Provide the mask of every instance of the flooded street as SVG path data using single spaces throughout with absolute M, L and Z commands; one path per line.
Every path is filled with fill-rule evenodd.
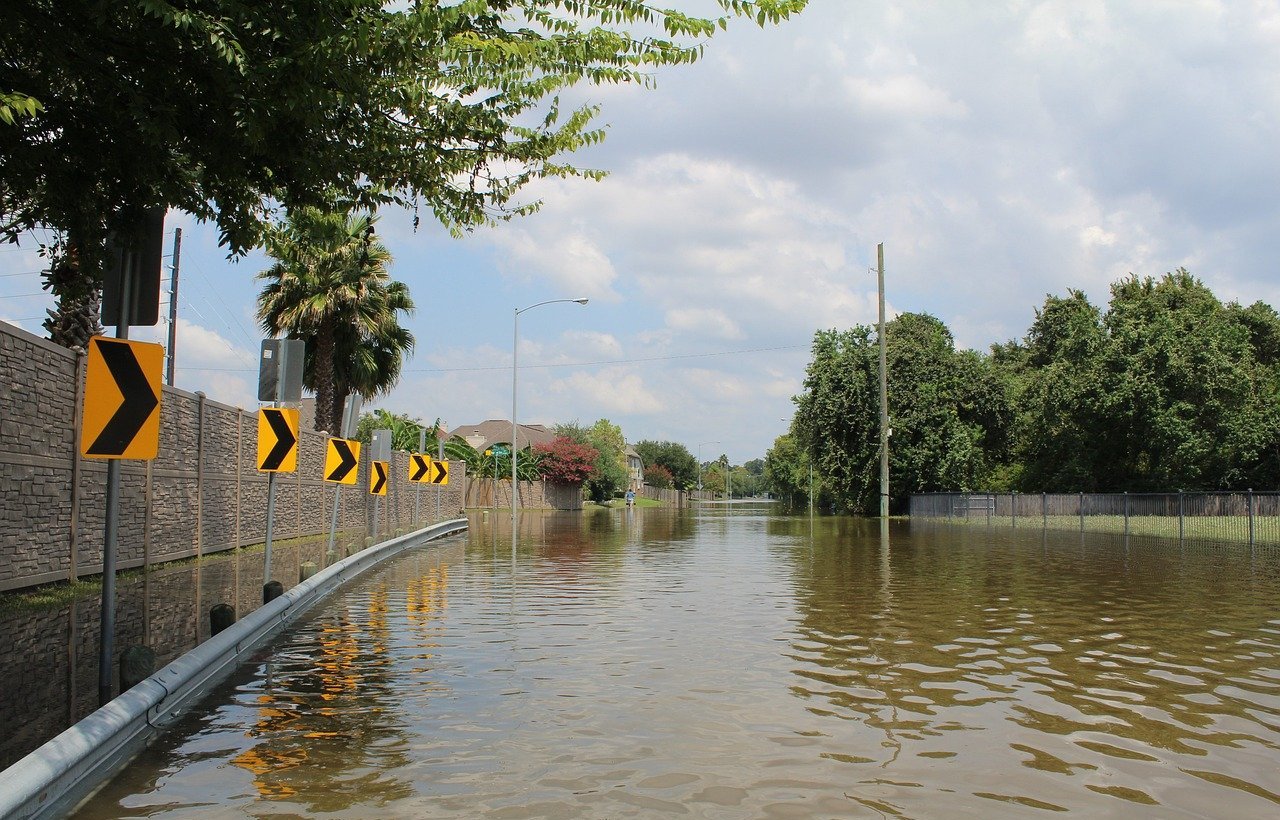
M 1275 817 L 1280 803 L 1280 553 L 987 527 L 946 527 L 894 522 L 885 540 L 874 520 L 774 516 L 769 506 L 740 503 L 694 509 L 525 514 L 514 553 L 508 522 L 475 516 L 469 533 L 397 557 L 351 584 L 239 671 L 80 810 L 78 817 L 713 817 L 991 817 L 1074 811 L 1089 817 Z

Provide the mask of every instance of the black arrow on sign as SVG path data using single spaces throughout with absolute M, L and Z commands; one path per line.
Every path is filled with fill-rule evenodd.
M 86 455 L 110 456 L 123 454 L 157 406 L 159 401 L 135 357 L 132 348 L 126 343 L 98 340 L 98 345 L 104 361 L 123 397 L 122 403 L 87 451 Z
M 371 494 L 380 494 L 387 480 L 385 462 L 375 461 L 373 465 L 376 475 L 376 479 L 371 489 Z
M 292 450 L 297 441 L 285 418 L 284 413 L 277 409 L 269 408 L 263 408 L 268 423 L 276 437 L 277 443 L 267 455 L 259 469 L 263 471 L 276 471 Z
M 353 454 L 348 442 L 343 439 L 331 439 L 332 444 L 339 454 L 341 461 L 325 479 L 329 481 L 340 482 L 357 466 L 358 460 Z
M 410 478 L 411 481 L 421 481 L 430 469 L 430 461 L 423 456 L 416 454 L 411 455 L 413 473 L 411 471 Z
M 437 484 L 442 484 L 448 475 L 448 471 L 447 462 L 436 462 L 437 466 L 437 473 L 432 483 Z

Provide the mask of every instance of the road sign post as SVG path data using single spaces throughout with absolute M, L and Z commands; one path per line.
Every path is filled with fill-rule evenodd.
M 260 411 L 259 434 L 259 471 L 268 471 L 268 490 L 266 523 L 264 541 L 264 604 L 267 600 L 265 587 L 271 580 L 272 541 L 274 518 L 276 472 L 296 471 L 296 449 L 293 450 L 293 468 L 286 470 L 281 467 L 290 447 L 297 447 L 297 410 L 293 412 L 292 432 L 285 428 L 285 418 L 279 411 L 282 402 L 300 402 L 305 343 L 301 340 L 266 339 L 262 343 L 259 380 L 259 401 L 272 401 L 271 414 L 266 414 L 266 408 Z M 274 435 L 274 443 L 267 446 L 268 452 L 264 455 L 264 420 L 270 429 L 266 435 Z M 292 439 L 292 444 L 285 444 L 288 438 Z
M 113 688 L 115 613 L 115 582 L 121 458 L 154 460 L 158 448 L 160 385 L 163 373 L 163 348 L 158 345 L 150 346 L 161 350 L 158 370 L 138 358 L 139 349 L 127 341 L 130 324 L 154 325 L 158 319 L 159 254 L 150 252 L 162 243 L 164 208 L 150 209 L 133 236 L 112 236 L 108 239 L 104 301 L 104 322 L 116 325 L 116 342 L 98 336 L 90 340 L 91 359 L 96 348 L 105 372 L 119 391 L 120 403 L 100 428 L 90 435 L 88 407 L 110 403 L 95 386 L 92 392 L 86 368 L 85 419 L 82 425 L 82 453 L 89 458 L 108 458 L 105 499 L 98 687 L 100 707 L 111 700 Z M 142 282 L 158 282 L 154 292 Z
M 420 492 L 421 488 L 420 483 L 415 483 L 415 503 L 414 526 L 415 529 L 421 526 L 420 521 Z M 419 444 L 417 453 L 421 454 L 425 450 L 426 428 L 421 428 L 419 432 Z
M 380 428 L 372 431 L 370 441 L 370 494 L 374 496 L 373 501 L 372 534 L 374 540 L 378 541 L 379 515 L 379 500 L 386 496 L 386 478 L 385 471 L 381 476 L 381 481 L 378 481 L 378 469 L 375 465 L 380 463 L 384 464 L 390 461 L 392 433 L 390 429 Z
M 353 436 L 358 422 L 362 401 L 361 397 L 357 394 L 350 394 L 345 401 L 340 430 L 336 432 L 348 439 Z M 335 484 L 330 534 L 326 556 L 334 550 L 339 509 L 340 494 L 342 483 L 351 483 L 355 480 L 353 475 L 351 482 L 342 481 Z M 329 453 L 326 453 L 326 462 L 323 476 L 326 481 L 335 480 L 330 478 Z M 358 460 L 358 444 L 355 456 Z

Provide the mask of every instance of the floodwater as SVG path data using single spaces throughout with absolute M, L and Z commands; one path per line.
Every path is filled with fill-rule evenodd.
M 895 522 L 884 538 L 876 521 L 774 516 L 766 505 L 733 504 L 688 511 L 645 509 L 587 514 L 527 514 L 513 555 L 510 530 L 476 519 L 468 536 L 402 555 L 350 585 L 238 672 L 81 809 L 78 817 L 387 817 L 600 818 L 686 816 L 699 818 L 840 817 L 1021 817 L 1070 811 L 1091 817 L 1276 817 L 1280 810 L 1280 554 L 1237 547 L 1184 549 L 1169 543 Z

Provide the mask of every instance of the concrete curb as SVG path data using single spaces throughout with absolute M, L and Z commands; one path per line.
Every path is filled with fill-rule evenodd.
M 468 529 L 466 518 L 443 522 L 369 548 L 331 565 L 198 646 L 66 730 L 1 773 L 5 787 L 0 792 L 0 819 L 15 820 L 50 817 L 66 812 L 125 765 L 147 742 L 233 670 L 237 662 L 340 586 L 379 563 L 407 549 Z

